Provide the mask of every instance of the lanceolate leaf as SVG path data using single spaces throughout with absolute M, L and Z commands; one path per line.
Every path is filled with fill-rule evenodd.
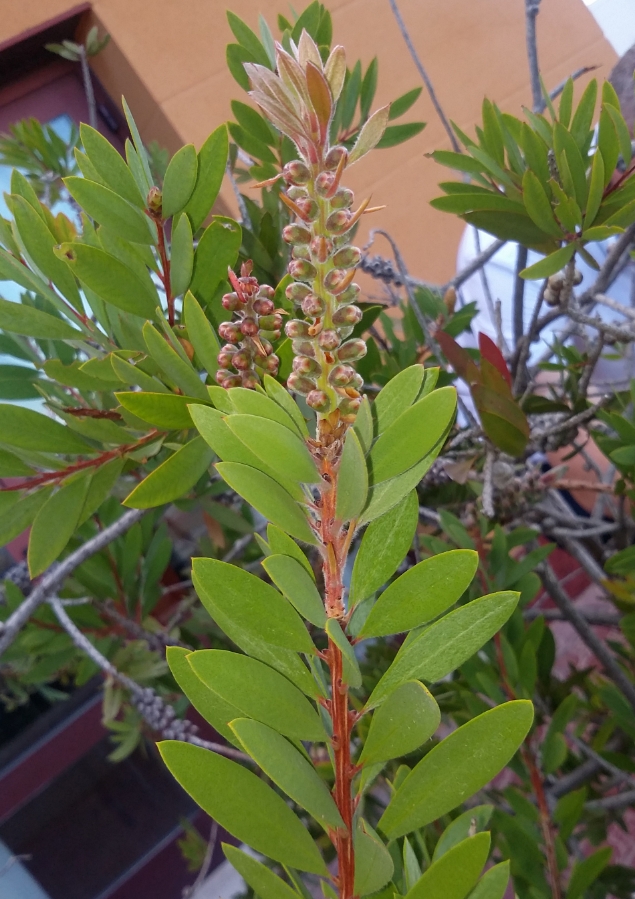
M 105 185 L 129 202 L 141 208 L 145 208 L 145 198 L 142 194 L 129 168 L 120 154 L 115 148 L 100 132 L 83 122 L 80 126 L 80 135 L 84 149 L 92 165 Z
M 264 378 L 264 383 L 267 394 L 271 399 L 275 401 L 292 420 L 303 437 L 309 436 L 308 429 L 305 421 L 297 405 L 286 389 L 267 373 Z
M 313 581 L 315 581 L 315 576 L 310 561 L 294 540 L 287 535 L 284 531 L 274 525 L 269 524 L 267 528 L 267 537 L 270 546 L 271 554 L 278 554 L 292 557 L 302 565 Z
M 368 707 L 373 707 L 383 700 L 397 685 L 413 678 L 421 679 L 431 683 L 440 680 L 469 658 L 502 627 L 512 613 L 518 601 L 519 594 L 510 592 L 487 595 L 462 606 L 432 625 L 412 640 L 402 646 L 392 664 L 379 681 L 368 702 Z
M 286 477 L 305 483 L 319 483 L 320 477 L 316 465 L 305 444 L 287 427 L 273 420 L 252 415 L 237 414 L 228 417 L 226 421 L 229 428 L 249 449 L 271 469 Z
M 338 473 L 337 488 L 336 517 L 341 521 L 350 521 L 356 519 L 361 513 L 365 505 L 368 491 L 368 475 L 364 453 L 356 433 L 353 429 L 349 429 L 346 435 Z
M 303 740 L 322 741 L 326 739 L 326 733 L 317 712 L 297 687 L 276 671 L 259 661 L 237 653 L 221 650 L 200 650 L 187 657 L 194 671 L 207 686 L 228 702 L 239 708 L 244 715 L 264 723 L 286 736 Z
M 194 267 L 190 290 L 203 306 L 211 302 L 221 282 L 226 280 L 228 267 L 235 264 L 241 242 L 241 227 L 236 223 L 226 218 L 216 217 L 206 229 L 197 244 L 194 260 Z
M 9 332 L 26 336 L 45 339 L 74 340 L 84 340 L 84 334 L 62 319 L 32 307 L 0 298 L 0 328 Z
M 82 454 L 92 452 L 92 447 L 66 427 L 47 416 L 23 407 L 7 404 L 0 404 L 0 440 L 3 444 L 21 449 L 42 452 L 70 454 Z
M 246 465 L 230 462 L 223 462 L 216 465 L 219 474 L 231 487 L 266 518 L 283 529 L 290 535 L 306 543 L 316 544 L 316 538 L 309 525 L 307 518 L 291 495 L 280 485 L 261 471 Z
M 361 131 L 354 147 L 349 155 L 349 165 L 357 161 L 365 155 L 377 145 L 381 139 L 386 129 L 389 118 L 390 106 L 385 106 L 375 112 L 367 121 L 364 125 Z
M 404 573 L 383 592 L 373 607 L 360 633 L 360 638 L 386 635 L 407 631 L 434 618 L 459 599 L 471 582 L 478 567 L 478 554 L 470 550 L 452 550 L 437 555 L 419 563 Z
M 408 408 L 413 404 L 419 393 L 424 378 L 425 370 L 422 365 L 417 364 L 406 368 L 390 380 L 386 386 L 380 391 L 375 400 L 372 407 L 377 426 L 377 434 L 381 434 Z
M 404 473 L 370 488 L 369 493 L 369 499 L 360 519 L 360 524 L 364 524 L 381 516 L 398 504 L 420 481 L 429 469 L 439 453 L 450 427 L 449 426 L 433 449 L 417 464 Z
M 214 456 L 202 437 L 197 437 L 186 444 L 148 475 L 123 501 L 124 505 L 133 508 L 150 508 L 174 501 L 191 490 L 209 467 Z
M 390 854 L 380 839 L 367 822 L 362 818 L 358 822 L 354 837 L 355 860 L 356 862 L 354 892 L 358 896 L 362 897 L 376 892 L 389 881 L 393 874 L 394 866 Z
M 374 712 L 371 724 L 359 762 L 367 765 L 403 756 L 415 750 L 434 734 L 440 722 L 440 711 L 434 698 L 422 683 L 415 680 L 403 684 L 393 692 L 385 702 Z
M 353 649 L 341 627 L 339 620 L 335 618 L 328 617 L 325 630 L 329 638 L 339 650 L 342 656 L 342 679 L 344 683 L 348 684 L 355 689 L 361 687 L 362 681 L 361 672 Z
M 28 555 L 29 572 L 32 579 L 38 576 L 61 554 L 77 527 L 90 481 L 89 475 L 76 478 L 64 485 L 48 499 L 39 511 L 33 524 L 29 540 Z
M 222 847 L 225 855 L 235 869 L 261 899 L 300 899 L 300 895 L 269 868 L 251 856 L 228 844 L 223 843 Z
M 116 397 L 123 407 L 142 420 L 161 428 L 172 430 L 190 429 L 194 426 L 188 410 L 188 405 L 197 403 L 197 399 L 179 394 L 147 392 L 115 392 Z
M 379 438 L 369 453 L 369 460 L 373 484 L 395 477 L 420 462 L 431 450 L 447 429 L 454 417 L 456 406 L 456 393 L 454 388 L 445 387 L 433 392 L 401 414 Z
M 407 899 L 459 899 L 464 899 L 475 885 L 487 859 L 490 845 L 490 833 L 479 833 L 460 843 L 432 864 L 407 894 Z
M 319 875 L 326 875 L 326 868 L 317 847 L 300 821 L 281 798 L 256 775 L 239 764 L 196 746 L 176 741 L 165 741 L 159 744 L 159 750 L 165 763 L 180 784 L 209 815 L 239 840 L 247 843 L 256 850 L 284 864 Z
M 234 745 L 240 748 L 240 744 L 230 727 L 228 723 L 241 715 L 240 710 L 225 701 L 213 691 L 206 687 L 203 683 L 194 673 L 187 659 L 190 651 L 182 647 L 169 645 L 166 649 L 166 659 L 171 672 L 178 685 L 195 709 L 217 732 Z
M 201 226 L 209 214 L 218 194 L 226 168 L 228 149 L 227 125 L 223 124 L 208 137 L 198 153 L 197 178 L 193 191 L 185 208 L 185 212 L 190 219 L 194 233 Z
M 207 391 L 194 368 L 179 355 L 168 342 L 150 323 L 146 322 L 143 328 L 143 336 L 150 355 L 170 379 L 183 391 L 204 401 L 208 400 Z
M 355 559 L 348 601 L 353 605 L 370 596 L 387 582 L 410 549 L 416 530 L 418 519 L 418 499 L 415 491 L 410 491 L 400 502 L 369 525 L 363 537 Z
M 281 424 L 295 432 L 296 426 L 294 421 L 289 414 L 280 404 L 269 397 L 261 393 L 243 388 L 231 388 L 228 392 L 229 397 L 235 408 L 236 412 L 270 419 Z
M 156 230 L 151 221 L 139 208 L 121 197 L 108 187 L 76 176 L 71 176 L 63 180 L 69 192 L 86 213 L 97 222 L 111 229 L 122 238 L 137 243 L 152 245 L 156 242 Z
M 44 488 L 25 496 L 20 496 L 18 502 L 0 511 L 0 543 L 4 546 L 27 529 L 32 523 L 38 512 L 48 499 L 52 488 Z
M 333 799 L 324 781 L 316 772 L 312 764 L 284 737 L 269 727 L 257 721 L 242 718 L 232 722 L 231 727 L 244 749 L 264 772 L 279 787 L 295 802 L 301 806 L 324 827 L 335 828 L 345 826 Z
M 532 703 L 523 699 L 503 704 L 482 714 L 456 730 L 442 741 L 422 759 L 402 783 L 379 822 L 379 826 L 391 840 L 428 824 L 459 805 L 484 786 L 507 764 L 525 738 L 533 721 Z
M 170 267 L 170 283 L 172 295 L 176 297 L 185 293 L 190 284 L 193 268 L 194 252 L 191 226 L 187 215 L 181 215 L 176 226 L 173 230 L 172 239 Z
M 470 899 L 502 899 L 506 892 L 509 881 L 509 877 L 510 861 L 504 861 L 487 870 L 470 894 Z
M 216 610 L 220 609 L 226 617 L 235 622 L 236 626 L 253 638 L 300 652 L 313 653 L 315 649 L 305 626 L 295 611 L 279 592 L 259 578 L 236 566 L 214 559 L 200 558 L 193 560 L 193 571 L 196 576 L 197 589 L 203 590 L 201 597 L 212 618 L 216 617 Z M 294 563 L 305 574 L 299 563 Z
M 163 218 L 168 218 L 173 216 L 184 208 L 192 196 L 197 179 L 197 170 L 198 166 L 196 150 L 193 144 L 186 144 L 171 159 L 165 174 L 162 196 L 162 212 Z
M 197 359 L 210 376 L 214 376 L 218 368 L 217 356 L 220 350 L 220 344 L 215 332 L 200 305 L 189 290 L 184 297 L 184 311 L 185 321 L 188 331 L 188 338 L 194 349 Z
M 273 581 L 302 616 L 317 627 L 324 628 L 326 621 L 326 614 L 323 602 L 313 579 L 299 561 L 287 555 L 273 554 L 263 560 L 262 565 Z
M 538 262 L 520 272 L 520 276 L 526 279 L 542 279 L 554 274 L 566 265 L 574 255 L 576 249 L 574 244 L 569 244 L 547 256 Z
M 476 832 L 485 831 L 492 817 L 493 805 L 484 804 L 478 806 L 474 806 L 461 814 L 450 823 L 443 832 L 435 848 L 432 858 L 434 863 L 450 850 Z

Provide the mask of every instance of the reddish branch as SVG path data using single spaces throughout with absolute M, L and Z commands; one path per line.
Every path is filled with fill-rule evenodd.
M 140 448 L 156 439 L 162 432 L 157 429 L 153 429 L 144 437 L 134 443 L 121 446 L 109 451 L 104 452 L 93 458 L 75 463 L 59 471 L 45 473 L 25 480 L 19 483 L 0 487 L 0 491 L 11 491 L 29 489 L 51 483 L 56 483 L 77 472 L 99 466 Z
M 155 218 L 158 234 L 158 248 L 162 270 L 160 276 L 166 296 L 168 316 L 168 322 L 172 328 L 175 322 L 174 297 L 173 298 L 171 287 L 170 262 L 167 253 L 165 241 L 165 234 L 163 222 Z
M 67 414 L 79 417 L 86 417 L 99 419 L 122 420 L 122 415 L 115 410 L 103 410 L 84 407 L 65 407 L 62 411 Z

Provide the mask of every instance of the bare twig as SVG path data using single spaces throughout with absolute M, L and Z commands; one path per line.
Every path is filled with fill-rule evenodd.
M 417 69 L 425 85 L 436 112 L 449 138 L 452 147 L 455 152 L 460 153 L 461 149 L 453 130 L 440 104 L 431 81 L 418 55 L 397 5 L 396 0 L 389 0 L 390 5 L 402 35 Z
M 79 45 L 80 62 L 82 74 L 83 85 L 88 108 L 88 123 L 92 128 L 97 129 L 98 125 L 97 118 L 97 111 L 95 97 L 86 49 L 85 45 Z
M 587 758 L 592 759 L 607 772 L 611 774 L 619 780 L 635 787 L 635 778 L 605 759 L 582 740 L 573 734 L 567 733 L 566 738 L 577 747 Z
M 556 609 L 543 609 L 532 607 L 523 611 L 523 617 L 527 620 L 534 620 L 539 617 L 544 617 L 546 621 L 564 621 L 568 620 L 560 610 Z M 608 613 L 597 613 L 581 612 L 586 621 L 593 626 L 598 626 L 615 627 L 619 626 L 620 616 Z
M 458 288 L 460 286 L 487 263 L 507 242 L 503 240 L 496 240 L 480 253 L 467 265 L 463 269 L 441 288 L 442 293 L 450 287 Z
M 604 668 L 606 673 L 621 691 L 635 711 L 635 687 L 626 675 L 602 639 L 596 635 L 591 626 L 569 598 L 548 564 L 543 563 L 537 567 L 537 571 L 547 592 L 564 616 L 575 629 L 583 641 L 593 653 Z
M 584 75 L 596 70 L 601 67 L 597 65 L 592 65 L 579 68 L 572 73 L 569 77 L 561 82 L 548 93 L 551 100 L 556 99 L 563 91 L 569 80 L 575 81 Z M 542 97 L 538 112 L 542 112 L 546 107 L 546 103 Z
M 526 39 L 533 107 L 534 111 L 540 111 L 542 101 L 543 103 L 537 47 L 536 20 L 539 12 L 540 0 L 525 0 L 526 22 Z
M 538 441 L 550 436 L 560 433 L 574 427 L 592 420 L 600 409 L 610 401 L 610 397 L 606 396 L 600 399 L 596 404 L 582 412 L 541 431 L 533 432 L 531 440 Z
M 513 299 L 512 300 L 513 324 L 513 334 L 514 346 L 517 347 L 522 339 L 524 332 L 524 310 L 525 280 L 520 276 L 520 272 L 527 267 L 528 251 L 526 247 L 519 245 L 517 253 L 515 276 Z
M 620 809 L 630 805 L 635 802 L 635 790 L 631 790 L 597 800 L 591 800 L 584 805 L 586 809 L 592 811 L 603 811 Z
M 116 521 L 89 540 L 59 563 L 49 569 L 43 576 L 27 598 L 7 619 L 4 623 L 0 623 L 0 658 L 13 641 L 21 629 L 35 611 L 54 594 L 58 591 L 67 577 L 84 562 L 127 531 L 146 514 L 147 510 L 132 509 L 126 512 Z
M 210 870 L 217 841 L 218 831 L 218 823 L 214 820 L 211 826 L 209 838 L 203 863 L 193 884 L 183 890 L 183 899 L 195 899 L 195 894 L 206 878 Z
M 493 478 L 494 452 L 490 449 L 488 449 L 485 460 L 483 475 L 483 489 L 481 497 L 483 512 L 487 517 L 491 519 L 495 517 L 495 511 L 493 497 Z

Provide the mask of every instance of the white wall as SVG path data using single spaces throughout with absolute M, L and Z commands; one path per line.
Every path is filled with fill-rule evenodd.
M 635 0 L 584 0 L 604 34 L 615 50 L 618 56 L 622 56 L 629 48 L 635 44 Z

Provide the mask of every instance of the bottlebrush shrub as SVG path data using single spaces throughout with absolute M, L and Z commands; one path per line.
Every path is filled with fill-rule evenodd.
M 263 567 L 272 583 L 217 559 L 194 559 L 193 582 L 209 614 L 242 651 L 169 649 L 168 660 L 174 676 L 195 707 L 266 775 L 272 786 L 243 764 L 186 742 L 164 741 L 158 745 L 168 768 L 201 807 L 239 840 L 285 868 L 289 884 L 259 861 L 228 845 L 226 855 L 259 896 L 302 895 L 297 871 L 321 876 L 325 895 L 347 898 L 398 889 L 391 883 L 397 842 L 456 807 L 489 782 L 513 756 L 532 726 L 533 708 L 527 700 L 510 701 L 479 715 L 439 742 L 412 770 L 400 768 L 379 817 L 364 797 L 386 762 L 420 748 L 436 732 L 440 710 L 426 686 L 445 677 L 493 636 L 514 611 L 519 594 L 508 591 L 485 596 L 443 615 L 466 592 L 479 564 L 475 551 L 451 550 L 421 562 L 396 579 L 376 600 L 375 592 L 395 573 L 414 537 L 419 512 L 415 487 L 439 453 L 455 418 L 456 396 L 453 387 L 435 389 L 437 372 L 416 364 L 395 377 L 371 404 L 360 396 L 353 362 L 363 354 L 363 341 L 345 340 L 356 318 L 354 275 L 358 255 L 347 236 L 367 203 L 350 213 L 352 194 L 339 185 L 344 168 L 378 143 L 388 118 L 384 109 L 370 118 L 351 153 L 329 144 L 329 124 L 345 69 L 342 47 L 336 47 L 324 63 L 306 30 L 291 54 L 278 47 L 278 72 L 247 64 L 256 100 L 274 124 L 294 141 L 300 157 L 284 168 L 287 202 L 297 218 L 284 234 L 296 251 L 288 269 L 296 279 L 287 290 L 306 316 L 287 323 L 295 355 L 289 386 L 305 395 L 317 418 L 313 433 L 288 393 L 267 373 L 263 385 L 218 387 L 212 393 L 216 408 L 191 402 L 187 408 L 200 434 L 222 461 L 215 466 L 225 482 L 269 520 Z M 490 837 L 465 820 L 442 837 L 431 865 L 422 876 L 406 838 L 407 896 L 416 897 L 446 888 L 459 899 L 472 891 L 501 899 L 508 881 L 507 863 L 493 867 L 478 881 L 489 853 Z M 369 697 L 364 696 L 357 654 L 365 640 L 406 633 L 402 648 Z M 343 578 L 352 541 L 364 526 L 347 597 Z M 320 586 L 300 545 L 316 546 L 321 562 Z M 323 745 L 333 771 L 330 791 L 319 773 Z M 314 823 L 309 831 L 283 797 L 306 811 Z M 338 862 L 334 873 L 326 865 L 334 856 Z

